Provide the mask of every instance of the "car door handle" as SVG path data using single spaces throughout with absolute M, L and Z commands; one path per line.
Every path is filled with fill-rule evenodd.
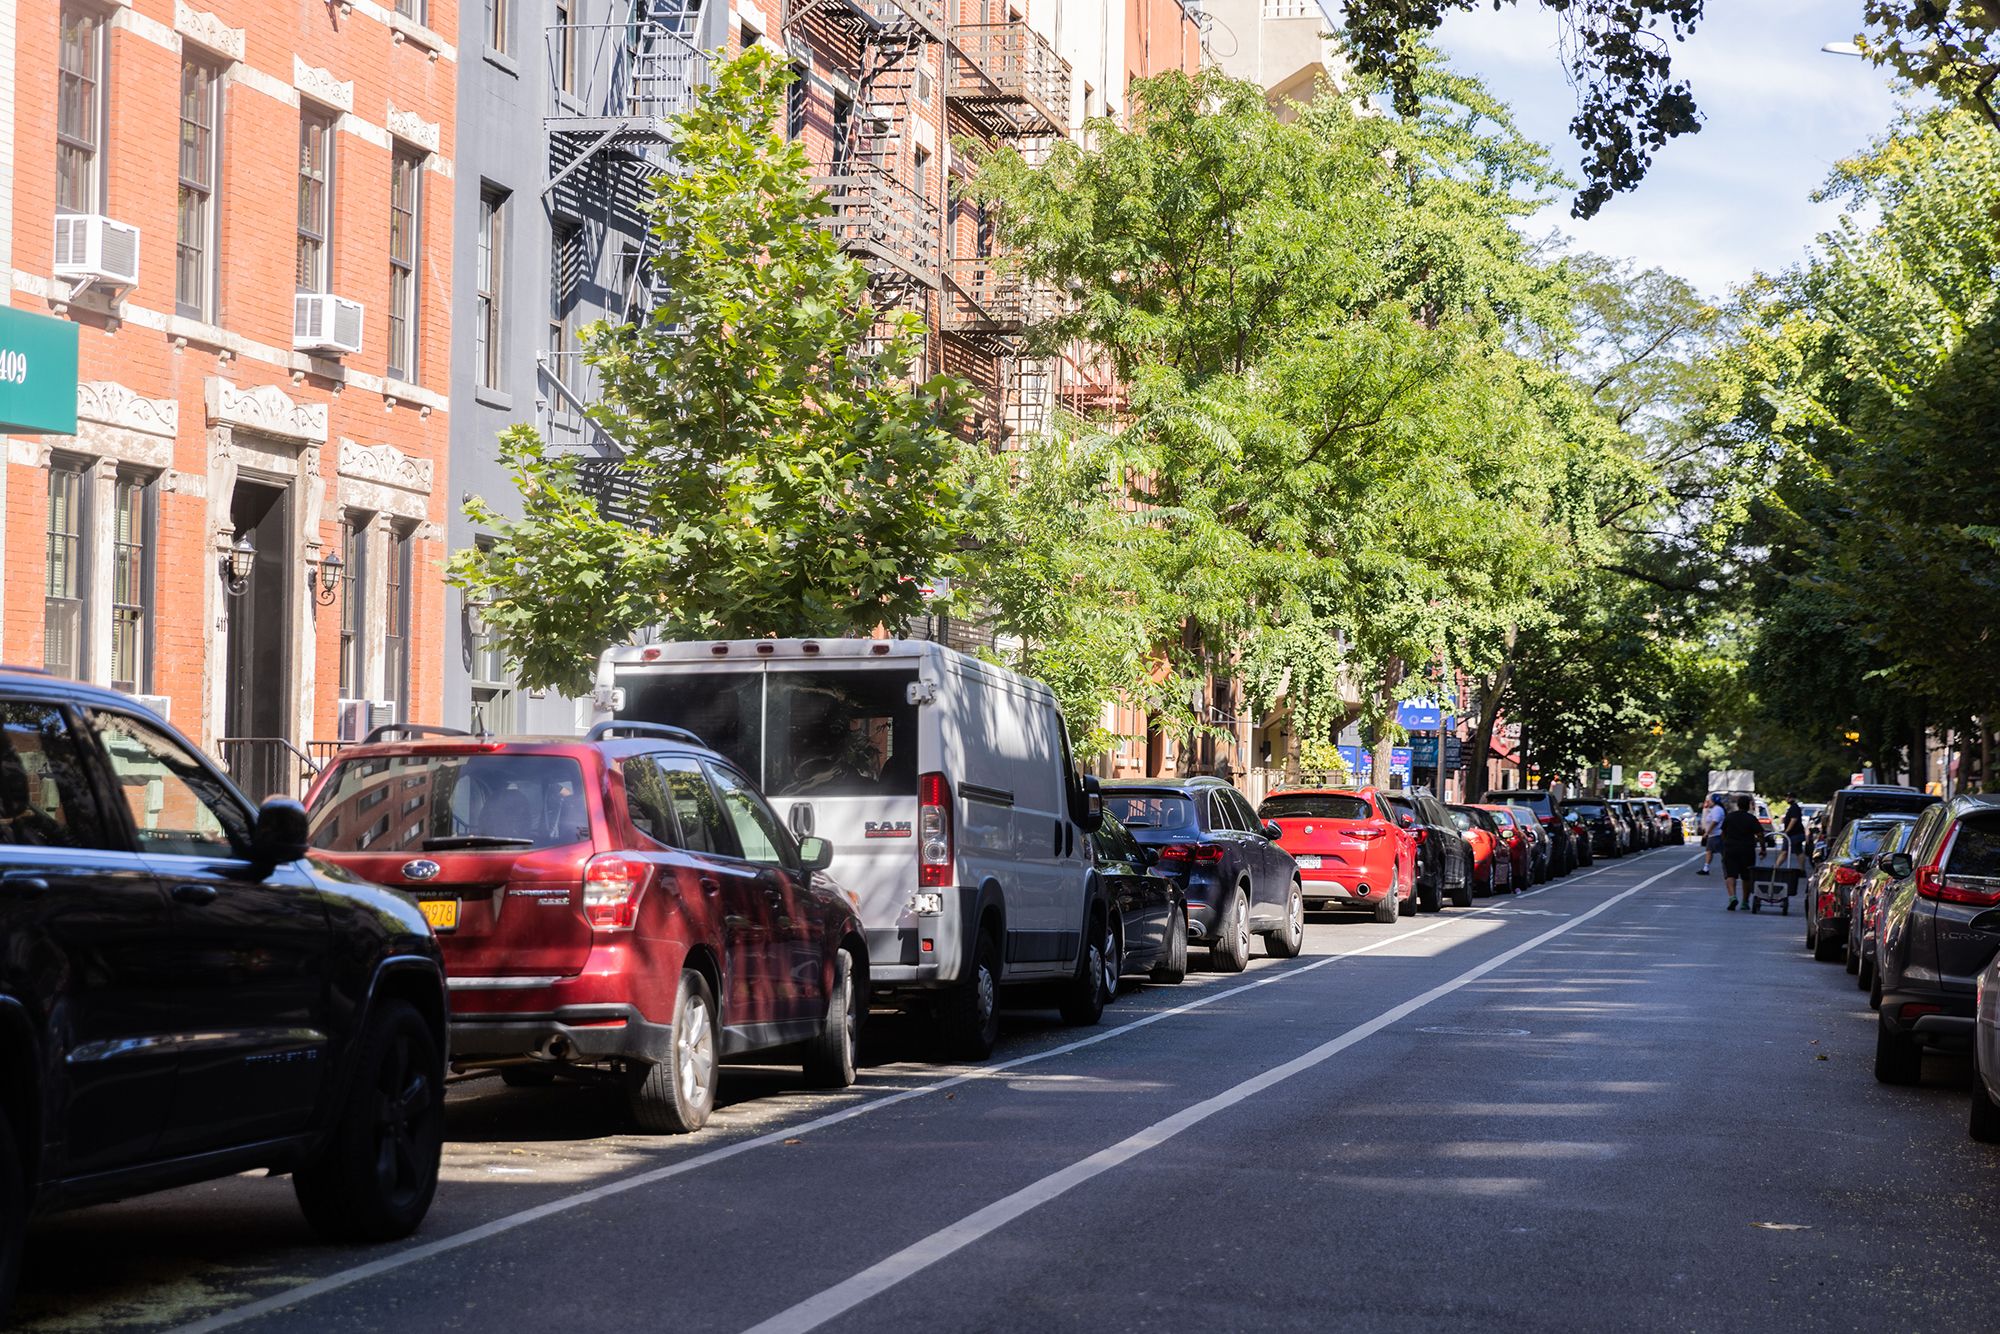
M 16 872 L 0 876 L 0 889 L 20 893 L 36 894 L 48 892 L 50 886 L 48 880 L 42 876 Z
M 218 897 L 218 890 L 212 885 L 194 883 L 186 883 L 175 886 L 171 892 L 176 901 L 192 905 L 201 906 L 211 903 Z

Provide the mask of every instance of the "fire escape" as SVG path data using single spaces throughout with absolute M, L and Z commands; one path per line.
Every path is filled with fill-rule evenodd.
M 994 255 L 983 220 L 971 255 L 954 254 L 945 262 L 941 333 L 998 363 L 1001 381 L 996 444 L 1004 447 L 1049 430 L 1056 363 L 1023 355 L 1026 331 L 1057 313 L 1055 293 L 1044 284 L 1029 279 L 1007 255 Z M 1066 133 L 1072 70 L 1047 41 L 1021 19 L 1006 22 L 956 24 L 951 28 L 947 93 L 951 110 L 994 142 L 1009 143 L 1031 157 L 1054 138 Z
M 883 308 L 914 306 L 920 310 L 939 285 L 941 222 L 937 202 L 914 188 L 905 143 L 916 110 L 917 84 L 924 71 L 926 48 L 944 40 L 943 0 L 790 0 L 783 23 L 788 43 L 796 43 L 808 23 L 854 46 L 858 53 L 856 95 L 843 133 L 836 136 L 829 173 L 812 181 L 825 191 L 834 212 L 829 224 L 847 252 L 868 268 L 872 298 Z

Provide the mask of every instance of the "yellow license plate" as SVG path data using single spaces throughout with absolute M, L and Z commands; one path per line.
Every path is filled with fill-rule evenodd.
M 458 924 L 460 902 L 456 899 L 444 899 L 442 900 L 422 900 L 419 905 L 426 919 L 435 931 L 445 931 L 454 930 Z

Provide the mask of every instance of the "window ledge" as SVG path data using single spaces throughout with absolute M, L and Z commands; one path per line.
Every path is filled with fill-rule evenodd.
M 520 68 L 516 61 L 507 53 L 486 48 L 482 53 L 484 61 L 517 80 L 520 76 Z
M 383 12 L 383 20 L 398 40 L 406 41 L 424 51 L 434 59 L 451 52 L 451 45 L 441 34 L 425 25 L 409 19 L 385 6 Z
M 484 405 L 510 412 L 513 408 L 512 396 L 505 391 L 475 385 L 474 392 L 475 400 Z

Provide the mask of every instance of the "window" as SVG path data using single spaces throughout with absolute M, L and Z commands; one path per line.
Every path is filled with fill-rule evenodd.
M 395 0 L 394 8 L 397 14 L 414 22 L 421 24 L 426 21 L 426 0 Z
M 835 95 L 831 128 L 832 140 L 831 175 L 838 177 L 846 174 L 850 150 L 849 140 L 853 111 L 853 101 L 844 95 Z
M 554 0 L 551 30 L 553 45 L 550 55 L 557 88 L 564 93 L 573 93 L 575 89 L 575 66 L 576 0 Z
M 246 812 L 229 793 L 219 778 L 177 741 L 136 717 L 97 711 L 91 718 L 111 762 L 114 780 L 129 808 L 142 853 L 205 857 L 245 855 L 249 846 L 249 820 Z
M 932 154 L 922 146 L 917 146 L 914 150 L 913 158 L 914 172 L 914 186 L 916 197 L 919 203 L 929 203 L 928 184 L 929 171 Z
M 501 352 L 501 276 L 504 259 L 503 211 L 506 197 L 502 192 L 484 191 L 480 199 L 475 266 L 477 292 L 474 333 L 478 383 L 485 388 L 499 388 Z
M 178 213 L 176 259 L 176 308 L 180 315 L 206 321 L 215 318 L 214 276 L 217 271 L 216 220 L 220 85 L 214 68 L 198 61 L 183 61 L 181 79 Z
M 149 477 L 121 470 L 114 481 L 115 509 L 112 555 L 111 683 L 114 688 L 133 693 L 148 693 L 151 688 L 151 613 L 153 598 L 154 492 Z
M 60 20 L 57 125 L 57 208 L 59 212 L 93 213 L 102 211 L 102 137 L 105 121 L 104 36 L 102 22 L 96 15 L 65 5 Z
M 97 807 L 91 798 L 89 776 L 62 713 L 50 705 L 26 701 L 0 702 L 0 845 L 85 848 L 105 846 Z
M 671 797 L 682 848 L 696 852 L 735 855 L 736 845 L 709 782 L 694 761 L 662 756 L 658 762 L 666 788 Z
M 485 0 L 484 13 L 484 26 L 486 42 L 489 50 L 502 54 L 508 49 L 507 36 L 507 0 Z
M 396 719 L 406 721 L 409 696 L 409 645 L 411 625 L 413 529 L 398 526 L 389 530 L 386 575 L 386 600 L 387 616 L 384 628 L 384 696 L 394 704 Z
M 786 91 L 786 133 L 788 141 L 798 141 L 805 135 L 810 94 L 809 69 L 804 64 L 793 64 L 791 68 L 792 80 Z
M 494 635 L 469 614 L 467 629 L 470 653 L 470 674 L 472 703 L 471 722 L 473 731 L 491 734 L 504 734 L 518 730 L 514 716 L 515 698 L 513 687 L 507 675 L 507 664 Z M 476 538 L 476 545 L 483 551 L 491 548 L 494 539 L 488 537 Z
M 991 257 L 994 251 L 995 231 L 992 213 L 988 205 L 982 201 L 975 208 L 975 256 L 981 258 Z
M 341 532 L 341 554 L 344 565 L 341 577 L 342 608 L 340 634 L 339 693 L 340 698 L 359 698 L 365 689 L 366 673 L 366 643 L 365 638 L 368 537 L 369 514 L 349 514 L 343 520 Z
M 549 755 L 445 753 L 342 760 L 332 770 L 309 812 L 309 841 L 313 847 L 337 851 L 426 852 L 475 849 L 522 851 L 571 845 L 591 839 L 590 813 L 582 768 L 574 758 Z M 394 810 L 393 829 L 386 815 Z
M 662 846 L 676 846 L 677 836 L 672 814 L 673 797 L 666 785 L 656 757 L 652 755 L 637 755 L 621 761 L 626 805 L 631 822 L 642 835 Z
M 799 864 L 796 848 L 784 825 L 747 780 L 729 768 L 711 765 L 709 771 L 720 797 L 722 809 L 733 828 L 741 854 L 746 860 L 769 866 L 787 867 Z
M 417 155 L 398 150 L 392 160 L 390 237 L 391 286 L 387 364 L 390 375 L 408 381 L 415 381 L 419 372 L 418 358 L 420 306 L 419 302 L 422 159 Z
M 757 47 L 761 36 L 756 29 L 747 24 L 741 24 L 739 35 L 740 50 L 747 51 Z
M 57 457 L 49 468 L 45 541 L 45 630 L 44 667 L 52 674 L 79 679 L 84 669 L 84 595 L 87 585 L 83 568 L 83 508 L 88 472 L 84 461 Z
M 558 223 L 552 228 L 551 247 L 550 303 L 548 323 L 548 347 L 549 367 L 560 383 L 573 392 L 577 392 L 581 358 L 574 351 L 574 309 L 580 283 L 583 252 L 581 228 L 571 224 Z M 567 411 L 571 405 L 563 403 L 560 410 Z
M 331 290 L 332 176 L 333 127 L 331 119 L 310 110 L 301 114 L 298 179 L 298 234 L 295 281 L 298 292 L 325 292 Z

